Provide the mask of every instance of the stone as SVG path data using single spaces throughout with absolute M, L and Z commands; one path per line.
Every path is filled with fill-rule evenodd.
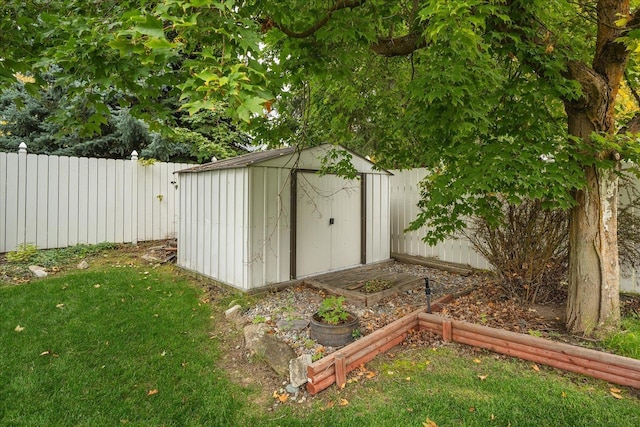
M 248 322 L 246 318 L 242 315 L 241 310 L 241 306 L 237 304 L 230 308 L 225 311 L 225 317 L 234 323 L 237 329 L 242 329 Z
M 295 352 L 284 342 L 273 336 L 271 327 L 265 324 L 248 324 L 244 328 L 245 345 L 252 353 L 258 355 L 262 359 L 280 376 L 285 377 L 289 374 L 289 364 L 290 360 L 296 357 Z
M 89 265 L 87 261 L 86 260 L 82 260 L 81 262 L 77 264 L 77 268 L 82 270 L 90 268 L 89 267 Z
M 290 360 L 296 357 L 295 351 L 284 342 L 271 335 L 266 335 L 263 340 L 263 351 L 260 352 L 265 358 L 268 365 L 281 377 L 286 377 L 289 373 L 289 366 Z
M 299 387 L 307 383 L 307 367 L 312 364 L 312 356 L 309 354 L 304 354 L 294 359 L 291 359 L 289 363 L 289 369 L 290 381 L 291 385 L 295 387 Z
M 38 278 L 43 278 L 48 276 L 48 274 L 45 269 L 45 268 L 40 266 L 34 265 L 30 266 L 29 265 L 29 269 L 34 276 Z
M 271 331 L 271 327 L 266 324 L 249 324 L 244 327 L 244 332 L 245 344 L 248 349 L 256 352 L 261 346 L 261 342 L 266 334 L 267 334 Z
M 299 387 L 297 386 L 293 386 L 292 384 L 288 384 L 285 388 L 285 391 L 288 393 L 296 395 L 299 393 Z
M 231 318 L 233 316 L 240 314 L 241 306 L 238 304 L 235 305 L 225 311 L 225 315 L 227 318 Z
M 309 324 L 309 320 L 301 319 L 295 319 L 293 320 L 279 320 L 275 325 L 282 331 L 300 331 L 306 328 Z

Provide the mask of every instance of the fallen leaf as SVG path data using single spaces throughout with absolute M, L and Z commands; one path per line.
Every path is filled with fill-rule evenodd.
M 62 303 L 58 304 L 57 303 L 56 308 L 58 308 L 60 309 L 64 307 L 64 304 Z
M 429 365 L 431 363 L 428 359 L 426 362 L 425 360 L 425 365 Z
M 392 371 L 388 371 L 387 373 L 388 375 L 392 375 L 395 373 Z
M 480 380 L 484 380 L 489 376 L 487 375 L 478 375 L 478 377 Z
M 46 350 L 48 351 L 45 351 L 39 354 L 41 355 L 38 356 L 43 356 L 51 354 L 50 353 L 50 351 Z
M 469 410 L 469 412 L 475 412 L 475 407 L 470 407 Z
M 289 394 L 288 393 L 284 393 L 278 396 L 278 400 L 282 403 L 286 402 L 288 400 L 289 396 Z
M 615 398 L 621 400 L 619 399 L 623 399 L 622 395 L 619 394 L 612 391 L 609 393 Z
M 481 363 L 481 360 L 477 358 L 474 358 L 473 361 L 474 363 L 479 364 Z
M 620 393 L 622 390 L 618 388 L 610 388 L 610 391 L 614 393 Z
M 425 422 L 423 422 L 423 426 L 426 427 L 438 427 L 436 423 L 432 420 L 428 418 L 427 418 Z
M 537 364 L 533 364 L 535 365 L 532 365 L 532 369 L 537 372 L 540 372 L 540 369 L 538 365 Z
M 491 414 L 490 419 L 492 421 L 496 420 L 495 419 L 495 415 L 493 414 Z
M 14 328 L 15 332 L 22 332 L 25 328 L 19 325 L 17 325 L 15 329 Z
M 406 377 L 405 380 L 407 381 L 411 381 L 411 378 L 410 377 Z
M 151 396 L 157 394 L 158 394 L 158 390 L 157 389 L 154 389 L 150 390 L 147 394 L 147 396 Z
M 350 402 L 346 399 L 342 398 L 340 401 L 339 405 L 342 406 L 347 406 L 349 403 Z
M 97 289 L 98 287 L 99 289 L 101 285 L 99 284 L 95 284 L 93 287 Z
M 562 397 L 565 398 L 566 398 L 566 392 L 563 391 L 561 394 Z
M 329 401 L 326 406 L 325 409 L 329 409 L 333 407 L 334 406 L 334 402 L 333 401 Z

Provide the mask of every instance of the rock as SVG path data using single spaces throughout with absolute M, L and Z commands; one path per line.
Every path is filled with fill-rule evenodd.
M 87 261 L 86 260 L 82 260 L 81 262 L 76 265 L 77 269 L 82 269 L 82 270 L 90 268 L 89 267 L 89 265 Z
M 304 354 L 294 359 L 291 359 L 289 363 L 289 372 L 291 385 L 295 387 L 299 387 L 303 385 L 307 382 L 307 368 L 312 362 L 312 356 L 309 354 Z
M 288 393 L 296 395 L 299 393 L 299 387 L 297 386 L 293 386 L 292 384 L 288 384 L 285 388 L 285 391 Z
M 281 341 L 272 335 L 265 335 L 263 342 L 264 356 L 268 365 L 281 377 L 286 377 L 289 373 L 289 364 L 290 360 L 296 357 L 295 352 L 285 342 Z
M 48 274 L 45 269 L 45 268 L 40 266 L 34 265 L 30 266 L 29 265 L 29 269 L 33 275 L 39 278 L 43 278 L 48 276 Z
M 309 320 L 301 319 L 296 319 L 294 320 L 280 320 L 275 324 L 281 331 L 300 331 L 306 328 L 309 324 Z
M 237 304 L 233 306 L 225 311 L 225 315 L 227 318 L 231 318 L 233 316 L 238 315 L 240 314 L 241 306 Z
M 244 327 L 244 332 L 245 344 L 248 349 L 252 351 L 256 353 L 261 346 L 261 342 L 266 334 L 267 334 L 271 331 L 271 327 L 265 324 L 250 324 Z
M 242 315 L 241 310 L 241 306 L 237 304 L 225 311 L 225 315 L 227 319 L 228 319 L 234 323 L 237 329 L 242 329 L 248 322 L 246 318 Z
M 272 328 L 265 324 L 250 324 L 244 327 L 244 334 L 246 347 L 261 358 L 279 375 L 285 377 L 289 374 L 289 364 L 290 360 L 296 357 L 295 352 L 284 342 L 276 338 L 271 334 Z

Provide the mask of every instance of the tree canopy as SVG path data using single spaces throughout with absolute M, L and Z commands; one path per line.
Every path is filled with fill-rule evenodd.
M 17 72 L 34 77 L 27 90 L 42 86 L 44 73 L 52 73 L 78 104 L 57 121 L 69 129 L 81 124 L 85 132 L 98 132 L 111 114 L 103 99 L 118 97 L 119 106 L 152 125 L 169 121 L 172 112 L 162 100 L 175 95 L 185 112 L 220 111 L 250 125 L 257 142 L 308 144 L 338 142 L 374 157 L 382 167 L 428 166 L 432 173 L 423 183 L 422 212 L 412 226 L 428 226 L 433 240 L 462 228 L 470 215 L 499 219 L 503 198 L 516 203 L 524 198 L 540 200 L 544 206 L 570 209 L 570 282 L 568 326 L 575 331 L 591 331 L 618 322 L 617 179 L 621 159 L 637 160 L 638 146 L 635 136 L 640 119 L 633 114 L 625 125 L 616 121 L 616 102 L 625 72 L 631 88 L 636 86 L 638 71 L 636 57 L 640 47 L 638 0 L 525 1 L 521 0 L 326 0 L 238 1 L 228 0 L 100 1 L 34 1 L 10 2 L 0 23 L 0 83 L 13 83 Z

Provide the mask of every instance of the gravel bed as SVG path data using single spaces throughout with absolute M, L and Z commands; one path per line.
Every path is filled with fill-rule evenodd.
M 313 287 L 302 285 L 261 297 L 255 304 L 243 313 L 249 322 L 259 323 L 264 322 L 273 327 L 276 336 L 289 344 L 298 355 L 311 354 L 314 360 L 335 351 L 335 348 L 321 346 L 309 337 L 308 321 L 316 311 L 326 293 Z M 370 307 L 363 307 L 352 304 L 347 301 L 346 308 L 360 317 L 360 335 L 366 335 L 419 308 L 426 306 L 426 298 L 423 283 L 414 288 L 391 296 Z M 419 277 L 429 277 L 432 301 L 442 296 L 479 286 L 491 278 L 484 273 L 465 276 L 459 274 L 417 265 L 396 262 L 384 269 L 388 271 L 405 273 Z M 291 327 L 294 320 L 302 322 L 295 322 L 295 326 Z

